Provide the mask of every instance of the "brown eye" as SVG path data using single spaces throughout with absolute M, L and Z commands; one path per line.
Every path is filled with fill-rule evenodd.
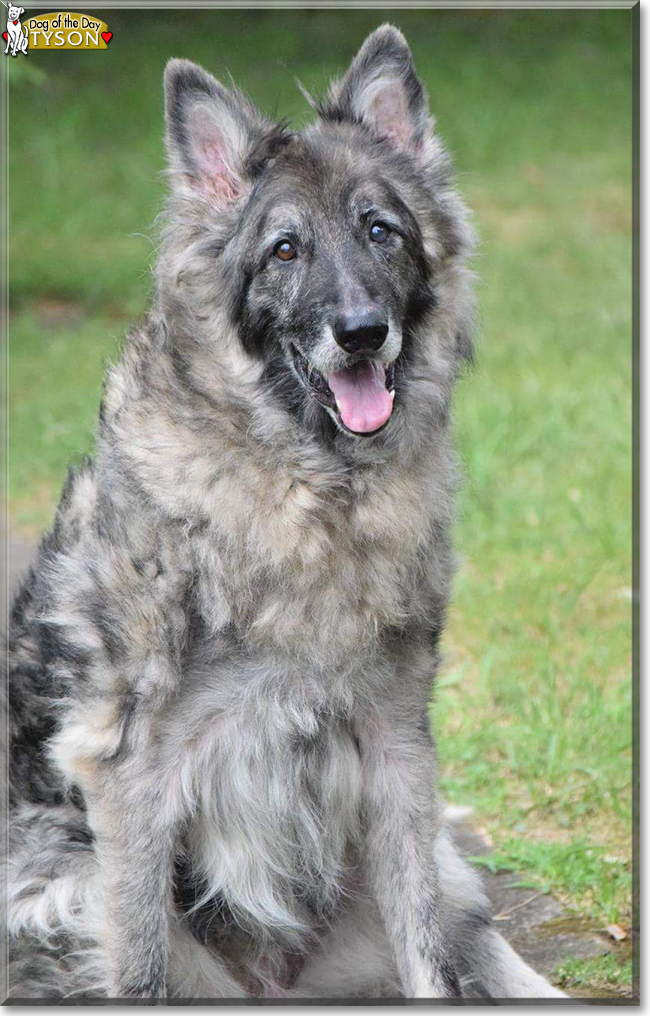
M 276 244 L 274 251 L 275 256 L 282 261 L 289 261 L 295 258 L 296 254 L 295 246 L 289 240 L 283 240 Z
M 390 230 L 388 226 L 381 222 L 376 222 L 371 226 L 370 233 L 370 239 L 378 243 L 383 243 L 387 240 Z

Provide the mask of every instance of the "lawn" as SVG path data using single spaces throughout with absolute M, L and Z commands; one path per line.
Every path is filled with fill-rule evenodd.
M 456 536 L 460 565 L 444 648 L 446 659 L 432 710 L 447 797 L 474 807 L 476 823 L 494 843 L 492 863 L 561 898 L 594 927 L 630 925 L 631 873 L 631 189 L 631 11 L 630 10 L 395 11 L 390 18 L 407 33 L 442 132 L 451 149 L 481 237 L 477 260 L 481 317 L 477 363 L 462 381 L 455 404 L 455 428 L 464 474 Z M 164 193 L 160 78 L 167 57 L 195 58 L 223 78 L 230 72 L 269 113 L 280 111 L 299 123 L 308 115 L 294 78 L 316 93 L 341 69 L 378 18 L 368 11 L 96 11 L 115 34 L 108 51 L 41 53 L 10 62 L 10 522 L 14 532 L 32 535 L 49 522 L 67 462 L 91 448 L 103 363 L 114 356 L 130 321 L 145 309 L 155 242 L 154 221 Z M 556 973 L 562 983 L 630 992 L 629 951 L 622 948 L 602 960 L 569 963 Z

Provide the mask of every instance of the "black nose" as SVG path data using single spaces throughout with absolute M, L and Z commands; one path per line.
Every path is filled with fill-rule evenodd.
M 333 327 L 334 335 L 338 344 L 346 351 L 351 353 L 374 352 L 380 349 L 384 342 L 388 333 L 388 325 L 382 313 L 374 310 L 341 314 L 334 320 Z

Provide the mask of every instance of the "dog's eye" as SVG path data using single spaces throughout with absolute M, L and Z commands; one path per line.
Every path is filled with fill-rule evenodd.
M 384 243 L 387 239 L 391 230 L 384 222 L 375 222 L 370 229 L 370 239 L 377 243 Z
M 296 257 L 296 248 L 289 240 L 283 240 L 276 244 L 273 252 L 276 257 L 282 261 L 290 261 Z

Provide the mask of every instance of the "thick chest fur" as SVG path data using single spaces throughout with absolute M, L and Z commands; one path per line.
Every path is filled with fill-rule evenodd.
M 194 760 L 187 781 L 196 800 L 187 845 L 202 902 L 224 901 L 239 927 L 272 930 L 281 949 L 299 951 L 311 932 L 326 924 L 354 873 L 361 814 L 361 762 L 354 734 L 355 710 L 390 692 L 397 680 L 396 659 L 383 648 L 382 634 L 427 619 L 444 600 L 450 567 L 446 545 L 436 526 L 432 504 L 440 505 L 422 476 L 397 471 L 380 482 L 365 483 L 361 474 L 351 483 L 319 491 L 312 485 L 268 475 L 265 488 L 250 486 L 250 503 L 238 500 L 227 514 L 213 513 L 218 523 L 193 534 L 189 540 L 195 573 L 194 607 L 200 616 L 199 635 L 188 656 L 177 731 L 193 731 L 192 740 L 178 747 L 176 756 Z M 428 656 L 421 683 L 430 683 L 433 670 Z
M 322 926 L 332 914 L 344 889 L 359 836 L 361 765 L 349 712 L 342 701 L 335 703 L 314 686 L 299 689 L 289 676 L 264 673 L 260 660 L 246 676 L 235 665 L 212 691 L 210 676 L 197 674 L 193 689 L 176 712 L 170 744 L 185 736 L 182 753 L 194 804 L 187 842 L 197 901 L 213 907 L 215 898 L 224 902 L 238 924 L 255 938 L 257 929 L 270 929 L 282 949 L 299 949 L 306 935 Z
M 219 522 L 194 538 L 192 543 L 197 576 L 197 606 L 210 631 L 215 632 L 232 625 L 247 646 L 296 655 L 324 665 L 364 651 L 383 628 L 398 628 L 430 613 L 445 597 L 451 564 L 440 520 L 440 498 L 432 497 L 431 480 L 398 471 L 367 484 L 362 475 L 338 489 L 319 491 L 312 485 L 275 478 L 234 516 L 217 515 Z

